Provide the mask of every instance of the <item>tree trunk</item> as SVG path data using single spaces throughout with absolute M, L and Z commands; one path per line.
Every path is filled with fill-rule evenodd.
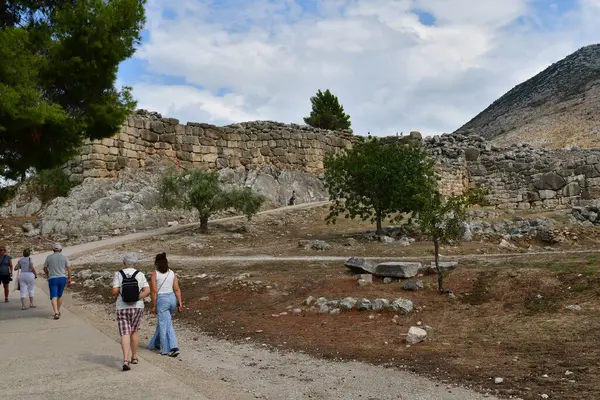
M 381 235 L 383 233 L 382 226 L 382 220 L 381 213 L 380 211 L 376 211 L 376 233 L 377 235 Z
M 209 232 L 208 231 L 208 221 L 209 217 L 207 216 L 201 216 L 200 219 L 200 232 L 203 233 Z
M 439 242 L 437 236 L 433 236 L 434 248 L 434 260 L 438 276 L 438 288 L 439 292 L 443 293 L 444 292 L 443 281 L 444 278 L 443 273 L 439 265 Z

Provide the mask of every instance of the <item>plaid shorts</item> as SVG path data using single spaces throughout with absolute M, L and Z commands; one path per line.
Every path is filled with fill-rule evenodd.
M 117 322 L 119 330 L 121 336 L 129 335 L 134 332 L 140 329 L 141 322 L 144 311 L 144 309 L 140 308 L 129 308 L 127 309 L 123 309 L 117 310 Z

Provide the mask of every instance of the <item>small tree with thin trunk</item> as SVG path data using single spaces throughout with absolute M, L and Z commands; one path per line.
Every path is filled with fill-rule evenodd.
M 366 141 L 356 144 L 352 149 L 337 153 L 329 153 L 325 159 L 325 181 L 331 201 L 330 212 L 326 219 L 327 223 L 334 223 L 341 213 L 346 218 L 368 220 L 376 224 L 376 234 L 382 234 L 382 224 L 384 219 L 400 220 L 403 214 L 419 210 L 422 206 L 422 194 L 429 191 L 429 187 L 435 183 L 433 162 L 418 145 L 398 142 L 388 142 L 370 137 Z
M 266 199 L 248 188 L 224 191 L 219 184 L 217 172 L 206 172 L 195 170 L 176 172 L 170 169 L 162 177 L 159 183 L 160 201 L 160 206 L 167 209 L 181 208 L 186 209 L 196 209 L 199 214 L 201 232 L 208 232 L 208 220 L 215 212 L 233 209 L 245 215 L 250 220 L 258 211 Z
M 438 290 L 443 293 L 447 292 L 444 288 L 444 275 L 439 263 L 439 249 L 441 244 L 446 244 L 454 240 L 460 239 L 463 233 L 463 224 L 466 220 L 466 213 L 469 207 L 476 204 L 485 205 L 485 199 L 486 191 L 482 189 L 470 189 L 461 195 L 457 195 L 444 198 L 436 187 L 435 189 L 424 197 L 423 201 L 425 205 L 420 211 L 416 212 L 415 217 L 423 234 L 427 235 L 432 239 L 434 247 L 434 258 L 436 269 L 438 276 Z

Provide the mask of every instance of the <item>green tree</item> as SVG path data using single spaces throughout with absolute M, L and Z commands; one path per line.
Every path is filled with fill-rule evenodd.
M 388 143 L 374 138 L 369 138 L 365 141 L 357 144 L 350 150 L 328 154 L 325 159 L 325 181 L 331 201 L 330 212 L 326 218 L 327 223 L 334 223 L 340 214 L 344 213 L 346 218 L 358 218 L 376 223 L 377 234 L 382 234 L 382 221 L 393 216 L 393 220 L 400 220 L 403 214 L 419 210 L 423 203 L 421 194 L 434 184 L 435 176 L 433 162 L 419 146 L 397 142 Z
M 208 219 L 216 212 L 229 209 L 233 209 L 243 214 L 250 220 L 258 211 L 266 199 L 249 188 L 239 189 L 223 190 L 219 184 L 217 172 L 205 172 L 198 170 L 194 170 L 177 172 L 170 170 L 163 175 L 159 183 L 160 201 L 161 207 L 168 209 L 180 208 L 187 209 L 196 209 L 199 214 L 201 232 L 208 232 Z
M 445 198 L 436 187 L 428 193 L 424 191 L 422 198 L 424 206 L 417 212 L 415 216 L 422 233 L 428 236 L 432 239 L 434 247 L 434 258 L 436 269 L 438 276 L 438 290 L 443 293 L 447 291 L 444 288 L 444 275 L 439 263 L 439 250 L 440 244 L 447 244 L 452 241 L 460 239 L 463 233 L 463 224 L 466 220 L 466 213 L 469 207 L 476 204 L 485 205 L 486 201 L 485 197 L 488 192 L 483 189 L 470 189 L 460 195 L 456 195 Z
M 0 2 L 0 138 L 0 176 L 12 179 L 22 177 L 28 168 L 40 170 L 49 169 L 62 164 L 76 153 L 85 138 L 98 139 L 113 136 L 127 117 L 136 107 L 128 87 L 119 90 L 114 87 L 119 64 L 133 55 L 145 22 L 144 0 L 15 0 Z
M 312 109 L 309 117 L 304 118 L 305 123 L 313 127 L 332 130 L 339 130 L 350 129 L 351 124 L 349 115 L 344 112 L 344 108 L 339 102 L 338 98 L 327 89 L 324 93 L 320 89 L 315 96 L 310 99 L 312 105 Z

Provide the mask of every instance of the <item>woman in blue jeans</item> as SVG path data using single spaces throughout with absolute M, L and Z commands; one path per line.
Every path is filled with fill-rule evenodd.
M 181 292 L 175 272 L 169 268 L 166 253 L 156 255 L 155 262 L 156 271 L 152 272 L 151 282 L 152 312 L 157 314 L 158 320 L 156 331 L 149 343 L 148 348 L 155 350 L 160 350 L 162 355 L 168 355 L 172 357 L 177 357 L 180 353 L 176 336 L 172 321 L 172 316 L 177 309 L 180 313 L 183 309 L 182 304 Z

